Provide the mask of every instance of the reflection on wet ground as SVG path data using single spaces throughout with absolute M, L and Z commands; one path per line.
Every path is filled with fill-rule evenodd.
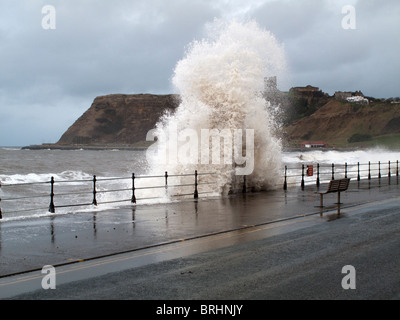
M 398 196 L 399 192 L 398 176 L 389 181 L 381 179 L 363 181 L 351 181 L 349 189 L 341 194 L 341 205 L 337 206 L 337 194 L 328 194 L 324 196 L 324 208 L 319 208 L 319 197 L 315 186 L 306 186 L 305 191 L 300 188 L 234 195 L 218 198 L 201 198 L 197 200 L 189 199 L 162 204 L 125 206 L 118 209 L 102 211 L 73 213 L 65 215 L 53 216 L 16 221 L 1 221 L 0 226 L 0 275 L 8 274 L 42 267 L 47 264 L 55 265 L 77 260 L 123 252 L 170 242 L 192 239 L 213 234 L 222 234 L 230 230 L 240 230 L 254 226 L 264 226 L 275 222 L 301 218 L 307 216 L 319 223 L 332 221 L 339 218 L 346 218 L 346 208 L 360 204 Z M 321 185 L 319 189 L 323 191 L 326 185 Z M 296 228 L 296 224 L 291 224 L 290 228 Z

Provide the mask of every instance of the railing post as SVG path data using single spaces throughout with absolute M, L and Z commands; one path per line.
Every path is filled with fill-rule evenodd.
M 196 169 L 195 172 L 195 186 L 194 195 L 194 199 L 198 199 L 198 173 Z
M 345 177 L 347 180 L 347 161 L 345 164 Z
M 319 163 L 317 163 L 317 173 L 316 186 L 319 187 L 320 185 L 319 171 L 319 167 L 320 167 Z
M 302 176 L 301 185 L 301 189 L 304 190 L 304 164 L 302 164 Z
M 51 186 L 50 199 L 49 212 L 51 213 L 55 213 L 54 196 L 54 178 L 52 175 L 50 182 Z
M 1 197 L 0 199 L 0 219 L 2 219 L 2 215 L 1 204 Z M 1 188 L 1 180 L 0 182 L 0 190 Z
M 136 174 L 132 173 L 132 194 L 131 203 L 136 203 L 135 190 L 135 175 Z
M 368 163 L 368 180 L 371 180 L 371 175 L 370 164 L 370 160 Z
M 357 181 L 360 181 L 360 165 L 358 161 L 357 164 Z
M 390 165 L 391 163 L 389 159 L 388 164 L 388 177 L 390 181 L 391 175 L 391 169 Z
M 168 188 L 168 174 L 166 170 L 165 172 L 165 190 L 169 189 Z
M 378 178 L 381 179 L 381 170 L 380 161 L 378 161 L 378 171 L 379 169 L 378 174 Z
M 397 159 L 396 164 L 396 176 L 399 176 L 399 162 Z
M 97 193 L 96 190 L 96 175 L 94 175 L 93 178 L 93 199 L 92 204 L 97 206 L 96 193 Z
M 284 181 L 283 190 L 287 190 L 287 167 L 285 164 L 284 177 Z
M 335 180 L 334 175 L 334 163 L 332 163 L 332 175 L 331 180 Z

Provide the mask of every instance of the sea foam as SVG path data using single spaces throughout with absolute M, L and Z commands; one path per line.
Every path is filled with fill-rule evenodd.
M 246 22 L 231 21 L 227 22 L 216 20 L 207 27 L 207 36 L 199 41 L 193 41 L 187 48 L 185 56 L 176 64 L 172 81 L 180 95 L 181 103 L 173 114 L 167 114 L 159 121 L 154 135 L 158 137 L 157 146 L 151 147 L 158 150 L 148 157 L 152 173 L 156 174 L 165 170 L 172 174 L 187 174 L 195 171 L 216 173 L 212 176 L 200 176 L 201 182 L 212 182 L 213 191 L 217 194 L 226 194 L 240 189 L 245 178 L 237 175 L 235 169 L 239 165 L 233 161 L 216 163 L 211 160 L 207 164 L 200 157 L 205 154 L 212 156 L 213 151 L 222 153 L 227 150 L 251 157 L 254 164 L 252 172 L 246 175 L 247 187 L 259 190 L 274 188 L 281 169 L 281 141 L 272 134 L 275 120 L 268 110 L 269 103 L 263 94 L 264 77 L 283 74 L 286 64 L 284 50 L 272 33 L 263 29 L 254 21 Z M 202 143 L 200 138 L 202 130 L 216 130 L 220 132 L 242 133 L 241 149 L 220 147 L 216 148 L 215 143 Z M 191 163 L 181 161 L 182 153 L 179 148 L 184 147 L 200 158 Z M 161 152 L 171 156 L 171 145 L 177 149 L 178 157 L 162 157 Z M 254 140 L 250 146 L 246 136 L 246 129 L 254 133 Z M 196 145 L 186 148 L 193 133 L 197 134 Z M 168 132 L 177 131 L 178 143 L 169 139 L 177 139 Z M 195 153 L 192 148 L 198 148 Z M 168 160 L 162 163 L 160 159 Z M 191 136 L 187 134 L 190 130 Z

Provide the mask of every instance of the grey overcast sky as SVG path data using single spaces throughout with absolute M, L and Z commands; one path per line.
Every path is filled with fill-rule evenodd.
M 167 0 L 17 0 L 0 0 L 0 146 L 19 146 L 57 141 L 65 130 L 89 107 L 96 96 L 117 93 L 145 93 L 164 94 L 173 93 L 171 79 L 176 64 L 184 55 L 185 48 L 191 41 L 203 38 L 206 24 L 217 18 L 222 19 L 255 20 L 259 25 L 273 33 L 285 49 L 288 66 L 288 77 L 283 82 L 278 80 L 278 89 L 285 90 L 297 86 L 313 85 L 330 94 L 338 90 L 347 91 L 361 90 L 365 95 L 380 98 L 400 96 L 400 1 L 396 0 L 256 0 L 205 0 L 201 1 Z M 44 5 L 52 5 L 55 10 L 55 29 L 46 29 L 42 25 L 49 26 L 48 11 L 42 12 Z M 349 4 L 355 9 L 353 17 L 341 8 Z M 343 22 L 348 24 L 355 21 L 352 29 L 343 28 Z

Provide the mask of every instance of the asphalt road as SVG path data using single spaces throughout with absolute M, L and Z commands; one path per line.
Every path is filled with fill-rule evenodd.
M 145 262 L 135 266 L 97 276 L 93 274 L 82 280 L 58 284 L 55 290 L 38 290 L 13 297 L 15 299 L 146 299 L 164 300 L 191 299 L 211 300 L 224 299 L 230 300 L 261 299 L 400 299 L 400 201 L 397 197 L 385 200 L 381 200 L 343 210 L 339 219 L 334 212 L 325 214 L 326 219 L 321 219 L 317 216 L 307 217 L 304 225 L 301 219 L 291 222 L 291 227 L 281 232 L 271 232 L 272 226 L 247 229 L 240 233 L 208 237 L 210 250 L 204 242 L 197 254 L 191 249 L 191 254 L 180 254 L 182 248 L 176 247 L 176 257 L 172 254 L 166 259 Z M 342 273 L 342 267 L 352 265 L 355 271 L 354 281 L 355 289 L 343 289 L 342 284 L 343 278 L 351 274 Z M 227 238 L 242 237 L 242 239 L 224 244 Z M 191 241 L 201 243 L 204 239 L 186 241 L 185 245 L 191 245 Z M 222 243 L 217 249 L 216 243 Z

